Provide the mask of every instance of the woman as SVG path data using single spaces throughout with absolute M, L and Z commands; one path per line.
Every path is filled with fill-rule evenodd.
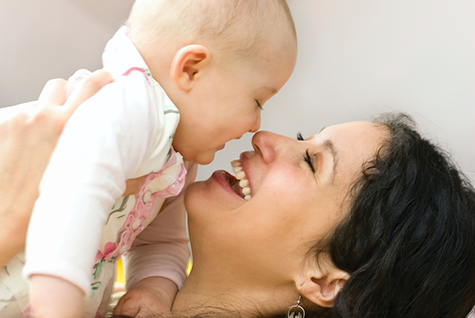
M 223 171 L 217 172 L 207 181 L 194 184 L 185 196 L 189 214 L 189 226 L 194 258 L 194 268 L 187 281 L 176 297 L 172 312 L 177 317 L 297 317 L 305 310 L 307 317 L 466 317 L 474 301 L 475 215 L 475 194 L 472 187 L 437 148 L 419 136 L 408 117 L 398 116 L 373 123 L 363 122 L 349 123 L 326 128 L 318 134 L 303 140 L 293 140 L 267 132 L 258 132 L 253 139 L 254 152 L 244 152 L 234 164 L 240 179 L 249 182 L 251 200 L 245 201 L 238 180 Z M 127 315 L 127 300 L 125 296 L 115 311 L 120 315 Z M 147 293 L 146 283 L 128 293 Z M 9 213 L 4 219 L 18 222 L 17 214 Z
M 237 180 L 225 172 L 217 170 L 209 180 L 192 185 L 186 195 L 190 235 L 194 258 L 193 270 L 175 300 L 172 312 L 178 317 L 301 317 L 305 309 L 307 317 L 452 317 L 466 317 L 475 301 L 475 193 L 472 187 L 441 150 L 420 136 L 407 116 L 386 116 L 374 123 L 364 122 L 348 123 L 327 128 L 316 135 L 303 140 L 293 140 L 267 132 L 256 133 L 252 142 L 255 151 L 243 153 L 233 164 L 241 178 L 249 181 L 252 199 L 245 201 Z M 128 300 L 125 296 L 116 309 L 117 314 L 128 315 L 123 306 Z M 146 287 L 129 292 L 147 293 Z

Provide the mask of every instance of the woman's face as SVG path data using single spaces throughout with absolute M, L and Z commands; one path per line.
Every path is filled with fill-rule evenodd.
M 196 183 L 189 188 L 186 197 L 186 203 L 189 214 L 189 225 L 195 266 L 198 270 L 204 266 L 217 273 L 224 268 L 240 280 L 258 278 L 262 281 L 274 282 L 291 278 L 298 274 L 311 246 L 331 230 L 347 213 L 348 194 L 351 186 L 362 171 L 363 164 L 374 157 L 387 133 L 381 127 L 369 122 L 353 122 L 326 128 L 318 134 L 299 141 L 268 132 L 259 132 L 254 135 L 252 142 L 254 150 L 242 153 L 239 160 L 233 164 L 242 168 L 244 179 L 248 180 L 251 198 L 246 200 L 234 178 L 223 171 L 217 171 L 206 181 Z

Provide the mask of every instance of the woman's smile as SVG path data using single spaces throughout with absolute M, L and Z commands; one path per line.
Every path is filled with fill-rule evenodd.
M 252 196 L 251 184 L 249 180 L 249 169 L 247 168 L 245 169 L 246 164 L 242 164 L 245 159 L 245 157 L 243 153 L 240 160 L 232 160 L 231 165 L 232 169 L 235 175 L 233 175 L 224 170 L 217 171 L 213 174 L 213 178 L 219 183 L 226 188 L 230 188 L 236 195 L 245 200 L 251 200 Z
M 232 169 L 235 174 L 235 177 L 233 181 L 231 178 L 232 184 L 230 182 L 230 184 L 235 191 L 242 197 L 247 200 L 249 200 L 252 198 L 251 193 L 250 183 L 245 171 L 243 169 L 241 160 L 235 160 L 231 162 Z

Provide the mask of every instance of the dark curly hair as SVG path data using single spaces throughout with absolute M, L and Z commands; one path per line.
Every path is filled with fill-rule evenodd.
M 329 241 L 328 250 L 332 260 L 337 267 L 348 272 L 351 276 L 337 297 L 330 317 L 375 318 L 417 318 L 466 317 L 475 303 L 475 191 L 470 183 L 450 160 L 447 154 L 417 132 L 413 120 L 405 114 L 386 114 L 375 122 L 388 128 L 390 137 L 374 160 L 365 165 L 362 176 L 355 184 L 350 212 L 344 221 L 336 228 Z
M 451 161 L 446 153 L 417 132 L 415 123 L 408 115 L 388 113 L 374 121 L 389 131 L 388 137 L 373 160 L 364 164 L 361 176 L 353 186 L 349 213 L 324 240 L 317 242 L 311 251 L 316 258 L 321 253 L 327 253 L 337 267 L 349 273 L 350 277 L 335 299 L 333 308 L 320 308 L 315 311 L 307 310 L 306 317 L 359 318 L 466 318 L 475 302 L 475 191 L 468 180 Z M 237 311 L 221 311 L 209 310 L 206 314 L 195 316 L 195 318 L 222 317 L 245 317 Z M 256 313 L 255 317 L 265 317 Z M 282 314 L 276 317 L 286 317 Z

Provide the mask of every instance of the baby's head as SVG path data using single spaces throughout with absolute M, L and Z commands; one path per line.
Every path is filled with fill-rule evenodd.
M 290 12 L 285 0 L 136 0 L 128 22 L 131 33 L 131 38 L 149 67 L 153 77 L 157 80 L 180 111 L 181 116 L 179 125 L 174 137 L 173 146 L 188 160 L 195 160 L 201 164 L 207 164 L 213 160 L 215 152 L 223 147 L 227 141 L 240 137 L 247 131 L 256 131 L 260 125 L 260 114 L 262 105 L 282 87 L 289 78 L 295 65 L 297 50 L 296 32 Z

